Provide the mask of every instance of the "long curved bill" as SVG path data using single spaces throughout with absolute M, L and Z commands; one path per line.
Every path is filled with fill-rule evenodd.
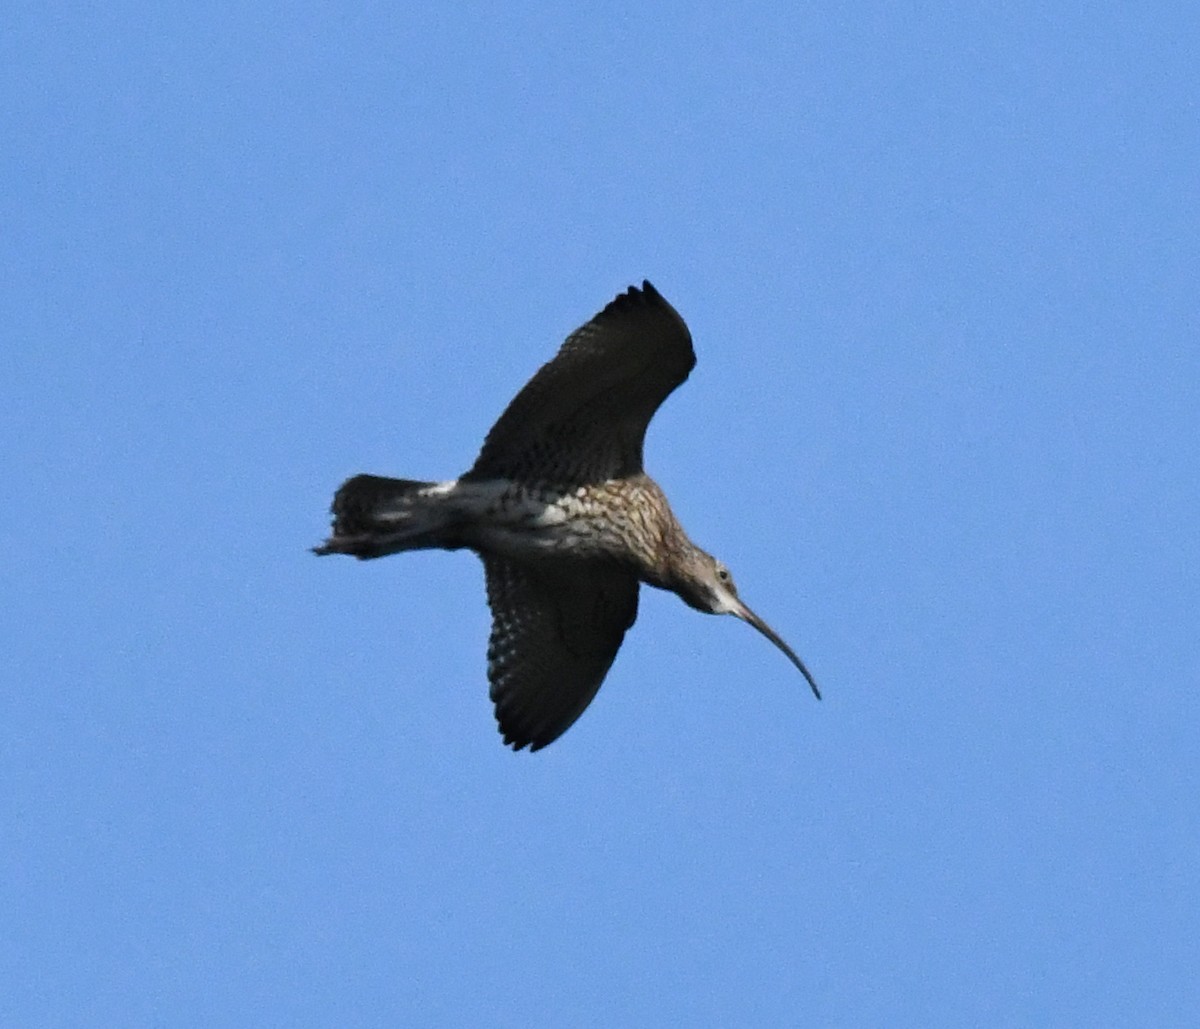
M 804 676 L 817 699 L 821 699 L 821 693 L 813 677 L 803 662 L 775 631 L 741 601 L 737 598 L 730 613 L 735 615 L 752 626 L 773 643 L 785 654 Z

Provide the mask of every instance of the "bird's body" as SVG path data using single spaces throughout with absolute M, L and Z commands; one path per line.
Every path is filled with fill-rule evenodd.
M 520 562 L 546 560 L 609 561 L 626 566 L 644 582 L 666 588 L 673 544 L 686 539 L 660 487 L 643 473 L 627 478 L 576 486 L 553 486 L 502 479 L 478 481 L 463 479 L 432 483 L 415 483 L 372 476 L 355 476 L 340 490 L 339 537 L 329 543 L 329 550 L 375 558 L 404 550 L 434 548 L 453 550 L 464 548 Z M 355 522 L 361 515 L 349 512 L 350 498 L 357 504 L 369 492 L 369 527 Z
M 506 744 L 539 750 L 568 728 L 593 698 L 636 616 L 639 582 L 672 591 L 700 611 L 734 614 L 753 625 L 789 655 L 817 693 L 811 674 L 785 643 L 739 600 L 727 569 L 689 540 L 657 484 L 642 469 L 642 443 L 648 422 L 666 396 L 685 380 L 695 362 L 690 336 L 681 318 L 648 282 L 621 295 L 569 338 L 555 357 L 520 392 L 490 432 L 475 466 L 459 479 L 433 483 L 360 474 L 345 482 L 333 499 L 334 535 L 315 552 L 348 554 L 365 559 L 413 549 L 472 549 L 483 558 L 494 623 L 488 652 L 491 695 Z

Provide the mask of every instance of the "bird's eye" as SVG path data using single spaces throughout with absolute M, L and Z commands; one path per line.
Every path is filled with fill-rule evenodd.
M 718 566 L 716 573 L 719 580 L 723 583 L 728 584 L 731 580 L 731 576 L 729 570 L 722 566 Z

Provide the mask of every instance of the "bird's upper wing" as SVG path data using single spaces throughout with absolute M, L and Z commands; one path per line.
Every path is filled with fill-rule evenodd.
M 582 484 L 631 475 L 642 470 L 642 447 L 647 424 L 666 397 L 687 378 L 696 361 L 690 335 L 682 318 L 648 281 L 640 289 L 632 286 L 566 339 L 556 356 L 541 368 L 516 396 L 489 433 L 477 460 L 465 478 L 503 478 L 557 484 Z
M 499 557 L 484 556 L 488 599 L 494 617 L 488 652 L 490 694 L 504 742 L 519 750 L 528 744 L 534 752 L 552 742 L 571 726 L 593 699 L 613 661 L 626 632 L 636 618 L 639 583 L 633 574 L 617 566 L 590 562 L 544 562 L 520 565 Z

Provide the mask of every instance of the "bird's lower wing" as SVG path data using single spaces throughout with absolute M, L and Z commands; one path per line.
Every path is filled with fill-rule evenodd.
M 538 750 L 556 739 L 569 728 L 592 701 L 613 661 L 626 632 L 636 618 L 639 583 L 635 576 L 617 566 L 580 561 L 517 563 L 489 555 L 483 558 L 493 622 L 488 651 L 488 673 L 497 721 L 505 743 L 516 749 Z

